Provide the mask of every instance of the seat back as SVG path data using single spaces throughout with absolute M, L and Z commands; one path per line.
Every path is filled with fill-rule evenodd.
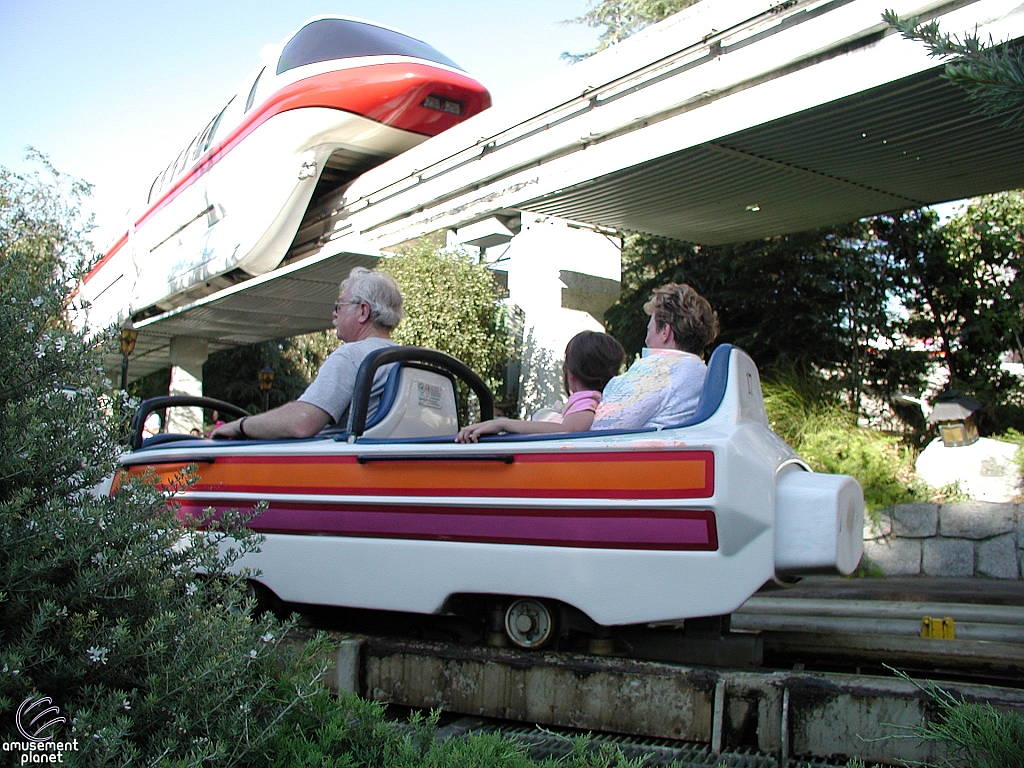
M 454 382 L 451 377 L 437 370 L 411 362 L 401 362 L 394 365 L 387 378 L 379 406 L 373 417 L 367 421 L 363 437 L 384 439 L 389 438 L 407 438 L 455 435 L 459 428 Z
M 676 428 L 693 426 L 713 418 L 725 419 L 734 422 L 755 422 L 768 425 L 757 369 L 752 359 L 740 349 L 730 344 L 720 344 L 709 359 L 701 396 L 695 413 L 684 421 L 671 427 Z
M 687 425 L 700 423 L 708 419 L 717 411 L 725 396 L 729 375 L 729 362 L 733 345 L 724 343 L 716 347 L 709 359 L 701 396 L 695 413 L 686 423 Z

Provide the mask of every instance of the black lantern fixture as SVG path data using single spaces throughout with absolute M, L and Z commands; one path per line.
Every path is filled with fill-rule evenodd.
M 978 441 L 979 435 L 973 415 L 980 407 L 979 402 L 954 389 L 946 389 L 937 396 L 934 408 L 927 420 L 929 425 L 937 424 L 945 447 L 968 446 Z
M 257 373 L 259 387 L 263 395 L 263 409 L 265 413 L 269 409 L 269 397 L 273 384 L 275 373 L 271 366 L 268 364 Z
M 138 337 L 138 331 L 134 326 L 130 317 L 129 317 L 120 328 L 120 346 L 122 354 L 121 379 L 121 389 L 126 391 L 128 373 L 129 357 L 134 350 Z

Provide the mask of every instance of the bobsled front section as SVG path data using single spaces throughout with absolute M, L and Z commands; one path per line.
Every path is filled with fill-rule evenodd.
M 797 466 L 790 465 L 782 468 L 776 480 L 775 566 L 776 575 L 785 578 L 814 574 L 850 574 L 856 569 L 863 552 L 864 503 L 862 490 L 856 480 L 850 476 L 808 472 Z
M 774 530 L 774 575 L 784 579 L 813 574 L 850 574 L 856 569 L 863 551 L 862 533 L 864 512 L 863 492 L 856 480 L 848 476 L 813 472 L 803 460 L 770 429 L 756 366 L 744 352 L 734 348 L 730 352 L 728 381 L 722 403 L 711 420 L 735 423 L 738 429 L 730 441 L 732 458 L 725 467 L 730 476 L 723 482 L 729 497 L 737 500 L 738 514 L 754 518 L 759 504 L 775 510 L 770 522 Z M 774 482 L 755 481 L 758 466 L 774 466 Z M 774 492 L 774 500 L 754 501 Z M 709 377 L 716 373 L 709 365 Z

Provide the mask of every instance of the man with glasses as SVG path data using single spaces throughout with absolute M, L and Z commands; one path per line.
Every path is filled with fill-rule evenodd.
M 246 417 L 220 426 L 210 435 L 215 438 L 258 439 L 303 438 L 313 436 L 331 424 L 346 426 L 357 372 L 364 358 L 371 352 L 383 347 L 396 345 L 389 336 L 403 317 L 401 292 L 391 276 L 356 266 L 342 283 L 332 317 L 337 336 L 344 343 L 327 358 L 315 379 L 297 400 L 261 414 Z M 370 399 L 368 418 L 376 412 L 390 365 L 376 371 Z

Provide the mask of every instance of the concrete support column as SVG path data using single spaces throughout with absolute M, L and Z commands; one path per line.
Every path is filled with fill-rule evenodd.
M 169 391 L 169 395 L 203 396 L 203 379 L 202 368 L 208 356 L 208 341 L 203 338 L 179 336 L 171 338 L 170 349 L 171 373 Z M 202 408 L 176 408 L 169 411 L 166 431 L 174 433 L 188 433 L 193 429 L 203 430 Z
M 562 380 L 562 362 L 567 341 L 583 330 L 603 331 L 603 313 L 619 297 L 621 270 L 621 246 L 618 239 L 553 217 L 522 213 L 521 228 L 504 253 L 510 302 L 519 308 L 523 321 L 523 347 L 519 397 L 520 417 L 527 418 L 539 408 L 549 407 L 564 399 Z

